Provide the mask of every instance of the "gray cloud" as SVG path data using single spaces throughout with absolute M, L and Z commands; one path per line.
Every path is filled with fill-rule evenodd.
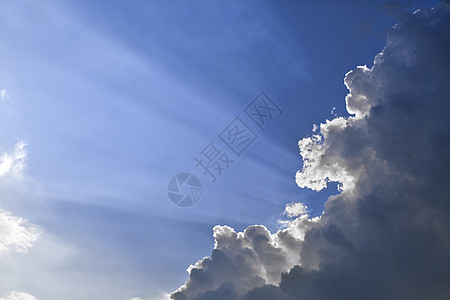
M 216 246 L 211 257 L 205 258 L 192 267 L 188 282 L 172 295 L 172 299 L 309 299 L 450 299 L 450 154 L 450 7 L 450 1 L 445 1 L 432 10 L 424 9 L 406 17 L 389 31 L 385 49 L 375 57 L 373 68 L 359 67 L 345 75 L 345 83 L 350 91 L 346 99 L 347 110 L 354 116 L 337 118 L 320 125 L 320 134 L 303 139 L 298 143 L 305 163 L 295 178 L 299 186 L 319 190 L 325 188 L 330 181 L 339 182 L 341 193 L 328 199 L 324 212 L 320 219 L 312 220 L 305 214 L 288 223 L 283 231 L 271 234 L 262 226 L 252 226 L 242 233 L 237 233 L 227 226 L 215 227 Z

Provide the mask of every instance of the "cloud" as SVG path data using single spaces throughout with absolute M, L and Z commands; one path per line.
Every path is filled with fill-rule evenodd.
M 13 291 L 8 294 L 8 295 L 4 297 L 0 297 L 0 300 L 37 300 L 35 297 L 27 293 L 21 292 Z
M 11 213 L 0 208 L 0 257 L 12 253 L 26 253 L 40 237 L 41 231 L 35 226 L 29 223 L 25 219 L 12 215 Z M 26 166 L 27 154 L 25 150 L 26 142 L 20 142 L 15 145 L 15 148 L 12 153 L 6 153 L 0 154 L 0 177 L 4 177 L 10 175 L 14 178 L 22 178 L 22 173 Z M 1 297 L 0 295 L 0 300 L 37 300 L 34 296 L 23 292 L 12 291 L 8 295 Z M 2 89 L 0 92 L 0 100 L 11 100 L 6 90 Z
M 35 226 L 30 224 L 25 220 L 19 217 L 14 216 L 10 213 L 0 208 L 0 255 L 12 252 L 16 252 L 23 253 L 28 251 L 38 239 L 40 235 L 39 229 Z M 27 157 L 25 149 L 26 143 L 20 142 L 15 146 L 15 150 L 11 153 L 3 153 L 0 157 L 0 177 L 11 175 L 17 178 L 22 176 L 22 172 L 26 165 L 26 159 Z
M 15 177 L 22 177 L 22 172 L 26 166 L 27 154 L 25 149 L 26 143 L 24 142 L 17 143 L 13 152 L 11 153 L 3 153 L 0 157 L 0 177 L 10 174 Z
M 325 153 L 335 149 L 329 149 L 328 143 L 324 143 L 324 139 L 347 126 L 347 122 L 352 122 L 341 117 L 332 120 L 320 125 L 321 134 L 316 134 L 311 137 L 305 138 L 299 141 L 300 154 L 303 156 L 303 170 L 296 173 L 296 181 L 299 187 L 305 188 L 306 187 L 316 191 L 320 191 L 326 187 L 329 181 L 339 182 L 338 189 L 343 191 L 353 189 L 359 173 L 359 169 L 350 169 L 345 166 L 345 159 L 336 156 L 335 159 L 328 159 Z
M 308 207 L 302 203 L 289 203 L 291 204 L 287 204 L 285 208 L 285 212 L 284 212 L 288 217 L 292 218 L 293 217 L 297 217 L 306 214 L 307 212 Z
M 229 226 L 215 226 L 213 230 L 215 241 L 215 246 L 211 256 L 205 258 L 190 266 L 188 270 L 190 277 L 186 284 L 172 295 L 172 299 L 212 299 L 234 299 L 235 295 L 246 293 L 254 287 L 269 284 L 275 284 L 280 281 L 282 273 L 288 271 L 291 267 L 300 262 L 298 250 L 301 246 L 306 232 L 318 222 L 319 218 L 311 218 L 305 213 L 293 220 L 284 222 L 287 227 L 272 235 L 264 226 L 258 225 L 250 226 L 243 232 L 237 232 Z M 208 290 L 217 290 L 212 293 Z
M 163 294 L 159 297 L 146 298 L 146 299 L 139 297 L 135 297 L 127 299 L 129 300 L 147 300 L 145 299 L 152 300 L 170 300 L 169 296 L 171 295 L 163 293 L 165 294 Z
M 4 210 L 0 209 L 0 255 L 9 253 L 13 252 L 20 253 L 24 253 L 28 251 L 39 238 L 40 234 L 40 230 L 35 226 L 30 224 L 25 220 L 21 218 L 14 216 L 10 213 Z
M 306 214 L 285 223 L 286 228 L 272 235 L 264 226 L 253 225 L 240 234 L 226 226 L 216 226 L 214 230 L 216 244 L 211 256 L 203 259 L 189 269 L 190 276 L 185 285 L 172 295 L 172 299 L 245 299 L 307 299 L 312 300 L 335 299 L 450 299 L 450 147 L 450 21 L 450 1 L 444 1 L 433 9 L 422 9 L 406 17 L 388 32 L 386 48 L 375 57 L 373 67 L 360 66 L 346 74 L 345 83 L 350 92 L 345 100 L 350 117 L 337 117 L 320 125 L 320 132 L 299 142 L 300 152 L 303 158 L 303 168 L 295 176 L 299 186 L 318 191 L 327 187 L 328 182 L 337 182 L 342 193 L 330 197 L 320 218 L 312 220 Z M 286 211 L 299 211 L 289 206 Z
M 11 100 L 11 98 L 10 98 L 8 93 L 6 89 L 1 89 L 0 92 L 0 100 Z

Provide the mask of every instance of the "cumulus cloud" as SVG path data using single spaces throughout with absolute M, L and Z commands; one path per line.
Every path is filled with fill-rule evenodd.
M 0 297 L 0 300 L 36 300 L 38 299 L 28 293 L 13 291 L 8 294 L 8 295 L 4 297 Z
M 3 153 L 0 157 L 0 177 L 10 174 L 15 177 L 22 177 L 22 172 L 26 166 L 27 154 L 25 149 L 26 143 L 24 142 L 17 143 L 13 152 L 11 153 Z
M 350 92 L 345 100 L 350 117 L 337 117 L 320 125 L 320 132 L 299 142 L 300 152 L 303 158 L 303 168 L 295 176 L 299 186 L 318 191 L 325 188 L 330 180 L 339 183 L 341 194 L 330 197 L 320 218 L 314 220 L 303 214 L 285 224 L 286 228 L 272 235 L 264 226 L 251 226 L 240 234 L 226 226 L 215 226 L 214 231 L 216 244 L 211 256 L 203 259 L 189 269 L 190 276 L 186 284 L 173 294 L 171 299 L 228 299 L 232 300 L 291 299 L 450 299 L 450 157 L 450 38 L 450 2 L 446 0 L 433 9 L 419 10 L 405 18 L 388 32 L 386 48 L 376 56 L 372 67 L 358 67 L 345 75 L 345 83 Z M 286 208 L 294 216 L 301 206 Z

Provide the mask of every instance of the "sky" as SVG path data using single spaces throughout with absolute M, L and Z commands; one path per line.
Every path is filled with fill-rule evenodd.
M 153 300 L 172 299 L 261 299 L 260 292 L 273 299 L 329 299 L 323 290 L 342 298 L 365 294 L 368 277 L 360 274 L 377 266 L 377 258 L 388 256 L 387 270 L 371 272 L 375 281 L 388 272 L 399 291 L 393 292 L 391 285 L 379 290 L 378 299 L 446 298 L 449 294 L 442 268 L 448 264 L 448 222 L 448 189 L 442 188 L 448 181 L 448 123 L 445 119 L 449 59 L 448 14 L 447 6 L 429 11 L 438 1 L 169 1 L 0 1 L 0 269 L 0 299 L 64 299 Z M 175 174 L 192 173 L 201 183 L 201 197 L 190 207 L 176 206 L 169 198 L 168 185 Z M 195 161 L 212 141 L 233 162 L 213 181 Z M 237 116 L 257 137 L 237 156 L 223 140 Z M 263 92 L 279 110 L 260 128 L 244 110 Z M 428 236 L 434 246 L 436 260 L 416 267 L 431 275 L 417 284 L 401 266 L 424 259 L 425 241 L 410 236 Z M 329 283 L 345 268 L 347 276 L 340 276 L 342 290 Z M 418 248 L 397 264 L 395 258 L 409 247 Z M 404 288 L 413 284 L 424 288 L 408 295 Z M 234 269 L 243 256 L 242 268 Z M 393 228 L 392 235 L 380 235 Z

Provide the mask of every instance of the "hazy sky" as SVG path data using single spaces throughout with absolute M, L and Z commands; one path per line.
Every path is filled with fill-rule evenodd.
M 299 154 L 298 141 L 313 134 L 313 126 L 338 117 L 348 117 L 345 99 L 348 91 L 343 82 L 345 74 L 360 65 L 373 66 L 373 57 L 385 47 L 387 29 L 405 19 L 404 13 L 435 6 L 437 1 L 283 1 L 0 1 L 0 209 L 0 297 L 14 291 L 25 293 L 19 299 L 60 300 L 84 299 L 127 300 L 136 297 L 147 300 L 161 300 L 184 284 L 188 277 L 187 267 L 211 253 L 214 246 L 213 226 L 228 225 L 240 232 L 252 224 L 262 224 L 274 233 L 282 227 L 283 212 L 287 203 L 305 203 L 311 217 L 320 216 L 328 197 L 338 193 L 335 183 L 320 191 L 299 188 L 295 181 L 297 170 L 302 169 L 302 158 Z M 167 188 L 170 178 L 181 172 L 190 172 L 201 180 L 203 189 L 200 201 L 185 209 L 175 205 L 168 199 Z M 211 141 L 228 153 L 233 162 L 214 183 L 193 160 Z M 257 138 L 239 157 L 228 149 L 218 136 L 238 116 L 257 134 Z M 284 113 L 267 122 L 265 132 L 249 119 L 243 110 L 263 90 Z

